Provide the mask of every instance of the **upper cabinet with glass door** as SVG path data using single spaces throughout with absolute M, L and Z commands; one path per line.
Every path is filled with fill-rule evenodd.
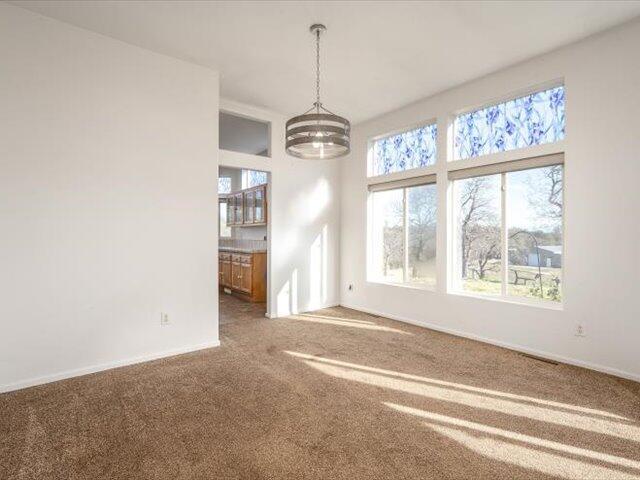
M 266 224 L 267 220 L 266 197 L 266 185 L 261 185 L 255 189 L 255 210 L 254 219 L 255 223 L 260 224 Z
M 265 184 L 245 190 L 243 192 L 245 204 L 244 217 L 244 226 L 257 225 L 262 225 L 266 224 L 266 189 L 267 185 Z
M 267 185 L 263 184 L 234 193 L 230 194 L 227 198 L 227 225 L 236 227 L 241 226 L 249 226 L 266 225 L 267 221 Z

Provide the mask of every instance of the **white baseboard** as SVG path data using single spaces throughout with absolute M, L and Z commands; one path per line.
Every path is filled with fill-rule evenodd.
M 609 367 L 580 360 L 526 347 L 468 333 L 444 327 L 426 322 L 421 322 L 416 320 L 363 307 L 354 305 L 342 304 L 343 307 L 379 316 L 425 328 L 461 337 L 479 341 L 512 350 L 567 364 L 584 368 L 639 382 L 640 382 L 640 374 L 625 371 Z
M 75 377 L 126 366 L 178 355 L 219 346 L 220 344 L 219 339 L 201 344 L 193 345 L 131 358 L 77 369 L 69 370 L 53 374 L 21 381 L 9 384 L 0 385 L 0 393 L 4 393 Z

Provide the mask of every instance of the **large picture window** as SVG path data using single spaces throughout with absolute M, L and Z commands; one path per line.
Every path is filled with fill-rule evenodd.
M 370 176 L 382 175 L 429 166 L 435 164 L 436 156 L 437 128 L 436 124 L 430 124 L 414 129 L 375 140 L 372 145 Z
M 369 280 L 388 283 L 403 284 L 429 288 L 435 286 L 436 278 L 436 183 L 429 183 L 376 191 L 371 192 L 370 237 L 370 259 L 368 273 Z
M 561 155 L 532 159 L 451 172 L 453 178 L 454 246 L 454 263 L 453 282 L 455 290 L 485 295 L 533 299 L 558 302 L 562 299 L 563 214 L 563 167 Z
M 565 91 L 563 85 L 555 88 L 542 91 L 506 102 L 494 105 L 457 116 L 454 122 L 454 160 L 458 160 L 558 141 L 565 138 Z

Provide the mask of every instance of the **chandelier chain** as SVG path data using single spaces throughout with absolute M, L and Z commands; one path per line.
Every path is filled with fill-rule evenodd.
M 320 31 L 319 28 L 316 32 L 316 108 L 319 114 L 321 102 L 320 101 Z

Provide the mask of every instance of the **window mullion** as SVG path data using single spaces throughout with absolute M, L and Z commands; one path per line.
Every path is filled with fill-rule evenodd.
M 408 223 L 407 214 L 408 210 L 407 199 L 407 188 L 404 188 L 403 191 L 403 249 L 403 283 L 408 283 Z
M 506 173 L 502 173 L 501 176 L 501 294 L 503 297 L 507 295 L 508 273 L 508 238 L 507 215 L 507 197 L 508 193 Z

